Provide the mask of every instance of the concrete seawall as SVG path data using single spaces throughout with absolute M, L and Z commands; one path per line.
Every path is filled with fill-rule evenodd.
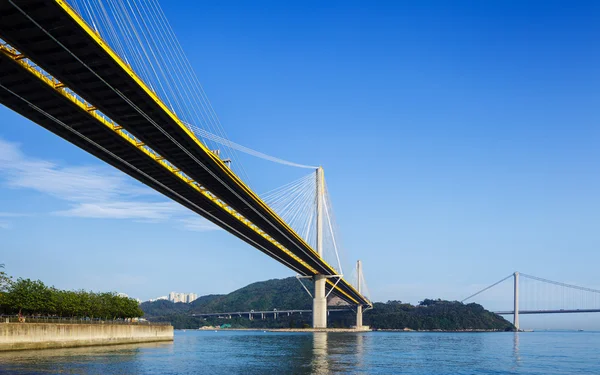
M 0 323 L 0 351 L 34 349 L 43 349 L 123 344 L 157 342 L 162 341 L 173 341 L 173 327 L 169 325 L 137 325 L 115 324 L 66 324 L 44 323 Z

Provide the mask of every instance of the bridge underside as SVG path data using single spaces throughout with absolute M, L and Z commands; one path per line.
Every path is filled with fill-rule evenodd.
M 213 153 L 206 149 L 145 84 L 116 56 L 111 56 L 107 46 L 99 42 L 95 33 L 86 31 L 57 1 L 50 0 L 26 1 L 14 1 L 18 8 L 7 2 L 0 3 L 0 12 L 3 16 L 0 25 L 0 37 L 6 41 L 67 86 L 71 88 L 106 115 L 161 155 L 168 156 L 169 161 L 202 185 L 260 228 L 272 228 L 270 235 L 287 248 L 294 249 L 302 245 L 297 254 L 305 261 L 311 261 L 319 273 L 328 274 L 327 268 L 317 260 L 318 256 L 308 246 L 292 236 L 285 224 L 258 199 Z
M 198 140 L 135 74 L 73 13 L 62 0 L 13 0 L 0 2 L 0 37 L 6 41 L 66 86 L 73 88 L 78 94 L 140 141 L 161 155 L 167 155 L 170 163 L 219 198 L 217 201 L 209 199 L 158 161 L 104 124 L 95 115 L 95 110 L 82 107 L 28 70 L 6 51 L 0 54 L 0 101 L 8 107 L 206 218 L 302 275 L 335 275 L 335 270 L 326 263 L 290 228 L 221 162 L 218 157 L 204 147 Z M 327 289 L 334 288 L 333 293 L 348 303 L 370 305 L 369 301 L 343 279 L 335 287 L 328 278 Z M 267 233 L 270 239 L 243 223 L 222 207 L 223 202 Z M 280 245 L 294 253 L 282 251 Z
M 167 169 L 152 159 L 139 148 L 135 147 L 120 135 L 103 124 L 88 112 L 66 98 L 24 69 L 14 60 L 5 54 L 0 52 L 0 102 L 10 108 L 45 128 L 174 200 L 234 234 L 279 261 L 284 262 L 291 268 L 300 273 L 307 274 L 307 270 L 272 244 L 224 211 L 213 202 L 202 195 Z

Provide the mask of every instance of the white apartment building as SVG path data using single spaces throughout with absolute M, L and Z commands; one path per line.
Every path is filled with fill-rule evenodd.
M 169 295 L 168 300 L 175 303 L 181 302 L 185 303 L 189 303 L 193 301 L 198 298 L 197 294 L 193 293 L 185 293 L 171 292 Z

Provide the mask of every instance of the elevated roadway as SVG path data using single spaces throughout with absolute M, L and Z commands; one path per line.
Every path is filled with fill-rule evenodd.
M 246 316 L 261 315 L 265 316 L 271 314 L 288 314 L 286 315 L 295 314 L 308 314 L 312 313 L 312 310 L 304 310 L 295 309 L 291 310 L 259 310 L 231 312 L 215 313 L 194 313 L 190 316 L 201 317 L 221 317 L 240 316 L 238 317 Z M 344 312 L 351 311 L 351 309 L 341 309 L 327 309 L 328 313 L 335 312 Z
M 0 38 L 6 42 L 0 52 L 0 101 L 17 112 L 194 211 L 302 275 L 327 275 L 327 289 L 351 304 L 368 306 L 372 303 L 343 278 L 336 283 L 336 270 L 324 261 L 314 250 L 250 189 L 212 152 L 203 144 L 105 42 L 63 0 L 8 0 L 0 2 Z

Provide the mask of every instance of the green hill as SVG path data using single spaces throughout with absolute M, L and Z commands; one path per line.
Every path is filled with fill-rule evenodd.
M 200 298 L 190 304 L 190 313 L 233 312 L 237 311 L 266 310 L 272 310 L 275 308 L 279 310 L 290 309 L 308 309 L 312 308 L 312 300 L 295 277 L 281 279 L 275 279 L 251 284 L 226 295 L 215 296 L 208 300 Z
M 276 279 L 254 283 L 225 295 L 213 295 L 203 296 L 189 304 L 164 301 L 146 302 L 140 305 L 149 320 L 170 321 L 177 328 L 195 328 L 206 325 L 230 324 L 234 327 L 270 328 L 283 327 L 302 327 L 311 324 L 311 317 L 306 314 L 302 316 L 281 316 L 275 321 L 271 316 L 264 320 L 249 320 L 245 317 L 234 317 L 230 319 L 192 317 L 192 314 L 263 310 L 289 310 L 293 309 L 308 310 L 312 309 L 312 301 L 295 277 L 283 279 Z M 389 301 L 385 303 L 375 303 L 374 308 L 364 313 L 364 324 L 377 329 L 450 330 L 514 330 L 513 325 L 503 318 L 486 310 L 478 304 L 463 304 L 459 302 L 426 299 L 416 306 L 398 301 Z M 329 326 L 334 327 L 348 327 L 354 324 L 354 312 L 333 312 L 329 317 Z M 310 291 L 312 287 L 307 281 L 307 286 Z
M 363 315 L 364 323 L 375 329 L 400 329 L 457 331 L 464 330 L 488 330 L 509 331 L 514 330 L 514 326 L 502 317 L 484 309 L 481 305 L 475 303 L 465 304 L 455 301 L 426 299 L 416 306 L 398 301 L 389 301 L 385 303 L 374 303 L 374 308 Z M 355 317 L 351 316 L 338 317 L 338 324 L 343 326 L 353 324 Z

